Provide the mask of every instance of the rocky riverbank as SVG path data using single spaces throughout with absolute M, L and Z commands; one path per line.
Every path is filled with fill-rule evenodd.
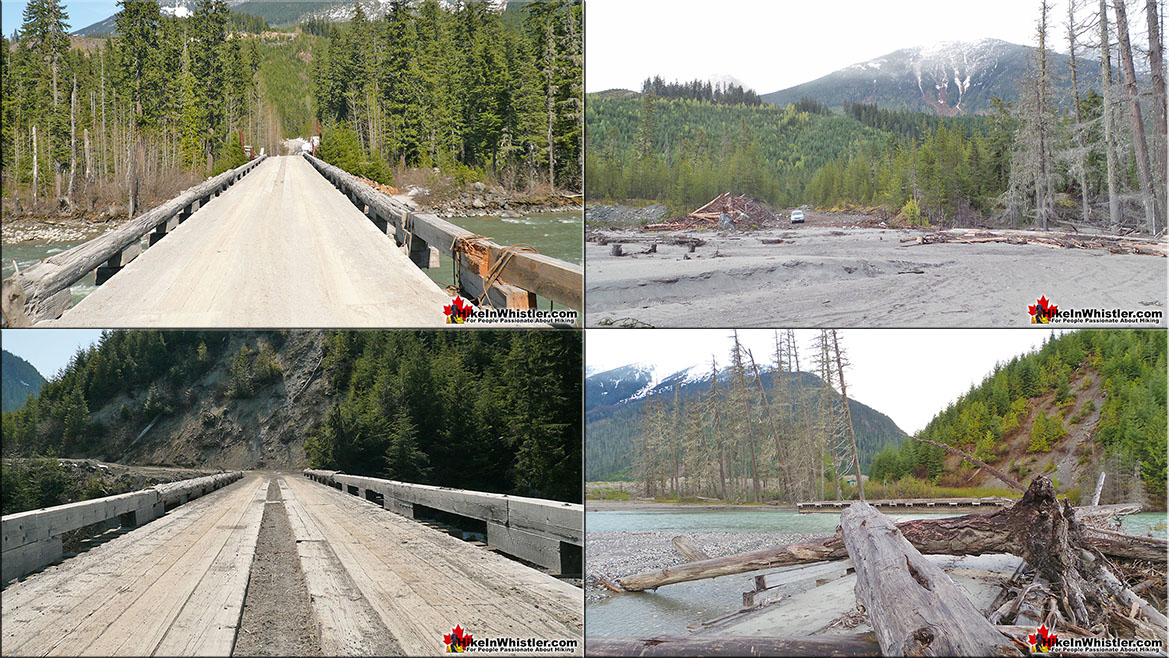
M 5 217 L 0 230 L 0 239 L 5 245 L 26 244 L 51 244 L 89 240 L 117 227 L 125 220 L 125 216 L 96 215 L 77 215 L 75 216 L 43 216 Z
M 519 218 L 524 215 L 546 212 L 568 212 L 581 210 L 581 195 L 547 194 L 529 194 L 509 191 L 497 186 L 491 186 L 476 182 L 465 191 L 445 200 L 420 203 L 420 210 L 442 217 L 471 216 L 494 216 Z
M 608 596 L 609 592 L 597 577 L 602 575 L 611 580 L 632 574 L 661 569 L 687 562 L 673 547 L 671 540 L 678 532 L 606 532 L 587 532 L 586 575 L 585 582 L 586 602 L 596 601 Z M 711 557 L 718 557 L 801 541 L 817 535 L 802 533 L 713 532 L 696 532 L 687 534 Z

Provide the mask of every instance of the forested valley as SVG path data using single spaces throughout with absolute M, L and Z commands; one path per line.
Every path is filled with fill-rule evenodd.
M 1070 3 L 1068 16 L 1055 16 L 1048 2 L 1041 5 L 1037 28 L 1038 42 L 1027 71 L 1019 80 L 1016 100 L 995 100 L 986 115 L 944 117 L 855 103 L 832 109 L 811 98 L 783 107 L 758 105 L 750 91 L 729 104 L 708 92 L 709 82 L 668 83 L 647 79 L 640 94 L 612 91 L 588 95 L 586 174 L 589 200 L 656 200 L 685 213 L 725 192 L 752 195 L 780 208 L 803 205 L 876 214 L 896 225 L 1002 225 L 1047 228 L 1054 222 L 1157 233 L 1164 229 L 1166 176 L 1166 101 L 1158 2 L 1146 0 L 1141 16 L 1129 16 L 1123 3 Z M 1056 80 L 1049 62 L 1058 39 L 1060 50 L 1070 53 L 1070 80 Z M 1149 48 L 1135 46 L 1130 33 L 1148 28 Z
M 679 500 L 705 498 L 738 503 L 793 502 L 848 496 L 857 489 L 856 473 L 866 471 L 870 455 L 905 436 L 890 419 L 849 399 L 845 380 L 846 350 L 835 330 L 822 330 L 803 357 L 793 330 L 774 332 L 774 353 L 756 357 L 735 338 L 725 368 L 720 369 L 713 354 L 706 389 L 696 398 L 691 391 L 683 397 L 679 382 L 663 383 L 642 401 L 642 411 L 629 426 L 631 437 L 630 471 L 649 497 Z M 589 442 L 595 441 L 594 419 L 590 413 Z
M 567 1 L 495 4 L 394 1 L 384 16 L 367 18 L 357 4 L 354 20 L 339 24 L 320 17 L 275 27 L 248 12 L 249 2 L 230 8 L 224 0 L 200 0 L 189 17 L 172 17 L 153 0 L 120 0 L 111 36 L 70 36 L 70 19 L 63 0 L 31 0 L 11 38 L 0 37 L 2 200 L 7 216 L 70 214 L 133 215 L 212 175 L 246 162 L 244 145 L 280 154 L 285 139 L 316 134 L 319 119 L 324 134 L 322 156 L 352 172 L 390 184 L 394 171 L 437 169 L 457 182 L 486 181 L 518 189 L 581 189 L 583 126 L 581 4 Z M 289 20 L 320 3 L 287 3 Z
M 580 502 L 582 334 L 572 332 L 282 331 L 110 331 L 91 348 L 78 350 L 67 366 L 20 409 L 3 413 L 3 458 L 92 458 L 127 464 L 149 464 L 190 468 L 330 468 L 356 474 L 421 483 Z M 22 471 L 58 482 L 61 470 L 43 459 L 17 470 L 4 469 L 5 492 Z

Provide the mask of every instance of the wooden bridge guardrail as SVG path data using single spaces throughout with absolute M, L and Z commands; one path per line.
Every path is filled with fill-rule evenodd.
M 0 303 L 5 321 L 9 327 L 28 327 L 40 321 L 59 318 L 67 309 L 71 299 L 70 286 L 96 269 L 96 284 L 102 284 L 141 253 L 141 239 L 149 233 L 149 246 L 154 244 L 193 214 L 213 196 L 217 196 L 265 159 L 265 155 L 222 173 L 188 189 L 175 198 L 142 214 L 112 231 L 46 259 L 3 280 L 0 286 Z
M 583 267 L 537 253 L 517 251 L 495 243 L 434 215 L 414 211 L 404 204 L 387 196 L 345 171 L 306 153 L 304 157 L 328 180 L 344 194 L 384 232 L 392 235 L 399 246 L 408 245 L 411 260 L 420 267 L 429 268 L 429 248 L 433 247 L 445 256 L 460 261 L 460 295 L 476 299 L 484 294 L 484 285 L 491 276 L 492 269 L 502 260 L 497 276 L 486 292 L 488 301 L 495 307 L 526 309 L 535 307 L 535 295 L 540 295 L 556 303 L 579 311 L 583 310 Z
M 158 485 L 137 491 L 3 516 L 0 522 L 2 541 L 0 548 L 1 582 L 5 584 L 61 559 L 63 555 L 61 535 L 66 532 L 120 517 L 124 525 L 140 526 L 161 516 L 168 510 L 242 478 L 241 472 L 229 472 Z
M 486 522 L 487 544 L 503 552 L 560 573 L 568 572 L 571 559 L 565 552 L 564 543 L 583 549 L 583 505 L 549 500 L 409 483 L 344 474 L 336 471 L 304 469 L 305 477 L 372 501 L 371 491 L 381 495 L 383 508 L 414 519 L 416 505 Z

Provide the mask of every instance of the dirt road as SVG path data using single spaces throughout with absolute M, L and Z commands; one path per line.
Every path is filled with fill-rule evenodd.
M 507 558 L 295 474 L 253 473 L 236 483 L 181 506 L 160 518 L 5 588 L 2 598 L 3 655 L 252 655 L 268 653 L 343 655 L 435 655 L 445 651 L 444 637 L 458 624 L 477 638 L 581 639 L 583 632 L 583 590 Z
M 610 256 L 610 246 L 586 244 L 586 297 L 588 326 L 634 320 L 659 327 L 760 326 L 808 327 L 829 326 L 879 327 L 940 326 L 977 327 L 1024 326 L 1031 322 L 1027 307 L 1043 296 L 1062 308 L 1166 310 L 1167 260 L 1163 257 L 1113 254 L 1101 250 L 1053 249 L 1036 245 L 990 244 L 934 244 L 905 246 L 898 240 L 920 233 L 888 229 L 807 226 L 720 236 L 709 231 L 674 234 L 701 238 L 708 242 L 689 254 L 686 246 L 659 245 L 655 254 L 645 254 L 648 244 L 626 243 L 623 257 Z M 651 235 L 605 231 L 606 236 L 634 236 L 643 241 Z M 785 241 L 765 245 L 760 239 Z
M 451 298 L 300 156 L 272 157 L 209 203 L 57 320 L 44 324 L 74 327 L 408 327 L 441 325 L 446 321 L 441 309 Z

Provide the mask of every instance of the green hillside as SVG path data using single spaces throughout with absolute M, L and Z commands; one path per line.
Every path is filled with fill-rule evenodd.
M 305 137 L 312 133 L 314 125 L 313 90 L 310 72 L 313 59 L 323 39 L 302 33 L 293 38 L 262 42 L 259 48 L 260 60 L 258 78 L 263 94 L 263 100 L 272 106 L 284 135 L 288 137 L 300 136 Z
M 1053 338 L 1036 351 L 999 365 L 987 378 L 934 418 L 918 436 L 963 449 L 1025 483 L 1039 473 L 1053 474 L 1059 482 L 1058 489 L 1081 503 L 1091 494 L 1099 471 L 1106 470 L 1121 488 L 1121 500 L 1137 471 L 1146 494 L 1152 502 L 1163 501 L 1166 491 L 1166 333 L 1158 330 L 1083 330 Z M 959 486 L 974 485 L 1003 486 L 991 476 L 933 446 L 906 439 L 899 449 L 889 448 L 874 457 L 870 474 L 875 481 L 893 482 L 906 478 Z
M 882 141 L 883 134 L 848 117 L 830 114 L 825 107 L 811 112 L 788 107 L 725 105 L 689 100 L 663 100 L 647 95 L 636 97 L 616 97 L 612 94 L 590 94 L 587 98 L 586 126 L 588 157 L 585 164 L 589 199 L 663 199 L 694 208 L 728 190 L 760 197 L 779 207 L 801 203 L 803 190 L 814 172 L 828 163 L 867 144 Z

